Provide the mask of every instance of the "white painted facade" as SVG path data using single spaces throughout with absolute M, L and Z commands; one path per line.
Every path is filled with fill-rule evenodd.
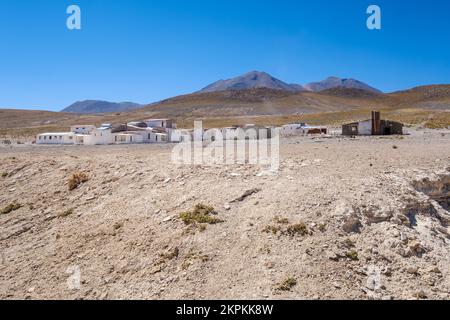
M 280 131 L 280 135 L 285 137 L 292 136 L 305 135 L 312 134 L 312 132 L 317 131 L 323 131 L 323 130 L 327 131 L 327 127 L 317 126 L 310 126 L 305 123 L 300 123 L 296 124 L 289 124 L 282 126 Z
M 287 136 L 300 135 L 304 134 L 304 130 L 302 128 L 306 126 L 306 124 L 304 123 L 296 123 L 294 124 L 288 124 L 281 127 L 280 134 L 283 136 Z
M 115 133 L 114 142 L 114 143 L 119 144 L 137 144 L 142 143 L 144 142 L 144 138 L 142 133 L 140 132 L 121 132 L 116 134 Z
M 36 144 L 44 144 L 65 145 L 74 144 L 74 138 L 75 134 L 71 132 L 66 132 L 64 133 L 49 133 L 39 134 L 36 139 Z
M 112 133 L 112 129 L 108 128 L 98 128 L 91 132 L 91 134 L 87 135 L 84 136 L 84 144 L 87 145 L 104 145 L 113 144 L 115 141 L 115 134 Z

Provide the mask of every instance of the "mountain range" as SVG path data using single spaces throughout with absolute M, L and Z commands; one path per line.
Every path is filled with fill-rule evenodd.
M 364 91 L 368 94 L 381 94 L 381 91 L 355 79 L 343 79 L 336 77 L 330 77 L 322 81 L 309 83 L 303 86 L 299 84 L 289 84 L 278 79 L 265 72 L 253 71 L 237 77 L 225 80 L 219 80 L 209 85 L 194 94 L 205 94 L 218 92 L 239 91 L 257 89 L 266 89 L 289 93 L 314 92 L 321 92 L 332 89 L 340 88 L 355 89 Z M 97 114 L 128 111 L 142 108 L 145 106 L 130 102 L 125 102 L 117 103 L 105 101 L 93 100 L 86 100 L 77 102 L 62 110 L 62 112 L 70 113 L 89 114 Z
M 62 110 L 61 112 L 69 113 L 92 114 L 97 114 L 115 112 L 119 112 L 128 111 L 136 109 L 142 108 L 143 106 L 139 104 L 130 102 L 123 102 L 117 103 L 105 101 L 97 100 L 85 100 L 83 101 L 78 101 Z
M 381 91 L 355 79 L 343 79 L 336 77 L 328 77 L 327 79 L 317 82 L 312 82 L 303 86 L 299 84 L 288 84 L 276 78 L 265 72 L 253 71 L 231 79 L 224 80 L 220 80 L 211 84 L 199 91 L 201 93 L 234 90 L 245 90 L 259 88 L 264 88 L 296 92 L 310 91 L 311 92 L 320 92 L 324 90 L 341 87 L 352 89 L 359 89 L 377 93 L 382 93 Z

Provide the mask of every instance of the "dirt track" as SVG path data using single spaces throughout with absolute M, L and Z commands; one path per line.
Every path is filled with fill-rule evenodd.
M 73 147 L 4 146 L 0 148 L 0 211 L 15 202 L 22 207 L 0 216 L 0 299 L 41 299 L 57 298 L 68 299 L 194 299 L 342 299 L 404 299 L 417 298 L 450 299 L 450 215 L 448 211 L 450 164 L 450 131 L 412 131 L 412 135 L 401 138 L 362 137 L 355 139 L 335 137 L 329 139 L 291 138 L 282 141 L 280 171 L 276 174 L 261 174 L 262 168 L 247 165 L 205 167 L 177 166 L 170 162 L 171 146 L 146 145 L 136 146 Z M 202 226 L 188 226 L 179 219 L 179 214 L 194 207 L 198 203 L 214 206 L 222 223 Z M 71 192 L 66 184 L 74 172 L 84 172 L 90 179 Z M 80 289 L 70 289 L 71 275 L 79 269 L 81 277 Z M 231 202 L 251 189 L 261 190 L 240 201 Z M 287 279 L 296 279 L 295 284 L 283 291 L 280 286 Z M 441 206 L 421 191 L 427 192 L 440 201 Z

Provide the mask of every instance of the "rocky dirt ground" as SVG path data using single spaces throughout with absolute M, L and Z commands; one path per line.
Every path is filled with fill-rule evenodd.
M 449 212 L 450 182 L 450 131 L 412 130 L 406 137 L 311 138 L 291 138 L 282 140 L 280 171 L 266 174 L 262 167 L 246 165 L 204 167 L 175 165 L 170 161 L 171 145 L 102 146 L 96 147 L 53 147 L 22 145 L 4 145 L 0 149 L 0 299 L 422 299 L 450 299 L 450 216 Z M 199 203 L 214 207 L 216 212 L 203 216 L 202 223 L 186 224 L 179 216 Z

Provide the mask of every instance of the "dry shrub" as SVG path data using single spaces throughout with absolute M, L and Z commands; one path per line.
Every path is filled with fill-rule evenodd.
M 295 278 L 291 277 L 289 277 L 280 284 L 277 288 L 277 290 L 282 291 L 291 291 L 292 288 L 297 285 L 297 281 Z
M 184 212 L 180 214 L 180 218 L 186 225 L 197 224 L 216 224 L 224 222 L 224 221 L 213 216 L 216 213 L 213 207 L 202 204 L 197 204 L 192 211 Z
M 307 227 L 305 223 L 302 222 L 297 224 L 292 225 L 287 228 L 286 233 L 291 236 L 294 236 L 298 234 L 302 236 L 308 235 L 309 232 Z
M 85 173 L 81 172 L 77 172 L 73 174 L 72 175 L 68 181 L 68 187 L 70 191 L 71 191 L 77 188 L 82 184 L 90 180 L 89 179 L 89 178 Z
M 65 210 L 65 211 L 58 214 L 58 217 L 63 218 L 71 215 L 75 212 L 74 211 L 71 207 L 71 209 Z
M 0 211 L 1 214 L 8 214 L 21 208 L 22 206 L 20 204 L 16 203 L 11 203 Z

